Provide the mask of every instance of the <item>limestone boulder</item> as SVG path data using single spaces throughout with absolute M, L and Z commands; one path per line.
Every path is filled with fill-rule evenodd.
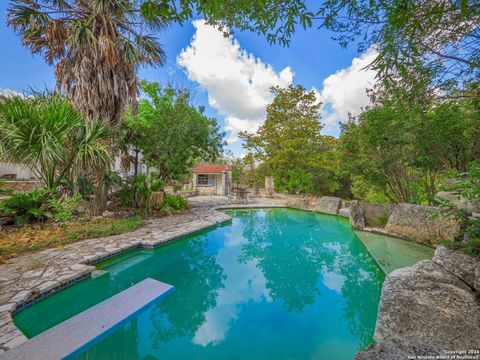
M 431 206 L 426 206 L 411 204 L 398 204 L 395 208 L 389 219 L 385 228 L 388 232 L 428 245 L 437 244 L 443 241 L 453 241 L 459 235 L 460 225 L 453 217 L 444 216 L 441 212 L 439 208 Z
M 285 206 L 292 208 L 301 209 L 306 209 L 308 201 L 306 198 L 288 197 L 289 198 L 285 199 Z
M 480 278 L 479 280 L 480 272 L 480 258 L 475 258 L 461 251 L 449 249 L 443 246 L 439 246 L 436 250 L 432 261 L 446 269 L 448 271 L 452 273 L 469 286 L 480 292 Z
M 476 294 L 464 283 L 446 269 L 430 260 L 424 260 L 411 267 L 396 270 L 388 275 L 383 286 L 375 333 L 375 340 L 393 342 L 402 350 L 417 344 L 424 344 L 442 349 L 456 350 L 473 349 L 478 348 L 478 334 L 480 334 L 480 307 L 476 299 Z
M 363 351 L 359 351 L 356 355 L 353 360 L 388 360 L 407 359 L 409 354 L 404 351 L 394 344 L 390 342 L 384 341 L 380 341 L 380 342 L 373 344 Z
M 333 215 L 337 215 L 339 210 L 341 207 L 341 202 L 342 202 L 341 198 L 337 197 L 326 196 L 322 196 L 322 197 L 313 203 L 311 204 L 312 210 L 319 212 Z
M 439 349 L 431 346 L 420 344 L 412 344 L 407 347 L 400 348 L 399 346 L 392 342 L 386 341 L 379 341 L 363 351 L 358 352 L 354 358 L 354 360 L 392 360 L 407 359 L 411 356 L 430 356 L 443 355 L 444 353 Z
M 366 224 L 365 219 L 365 209 L 360 203 L 358 200 L 355 200 L 350 203 L 349 216 L 350 220 L 350 224 L 355 228 L 365 228 Z

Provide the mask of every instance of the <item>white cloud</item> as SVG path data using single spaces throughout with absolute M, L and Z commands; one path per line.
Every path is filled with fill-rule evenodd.
M 185 69 L 189 79 L 198 83 L 207 92 L 209 105 L 225 117 L 225 128 L 229 135 L 227 140 L 230 145 L 238 141 L 238 132 L 242 131 L 255 132 L 265 119 L 267 106 L 273 99 L 270 88 L 276 85 L 284 87 L 292 84 L 294 73 L 290 66 L 277 72 L 268 64 L 243 50 L 237 40 L 224 36 L 222 32 L 206 24 L 204 20 L 195 20 L 193 24 L 196 31 L 189 45 L 177 56 L 177 64 Z M 372 47 L 359 57 L 353 59 L 351 65 L 334 73 L 324 79 L 322 91 L 313 87 L 318 99 L 323 103 L 321 110 L 322 122 L 326 124 L 327 132 L 338 133 L 338 123 L 346 120 L 349 113 L 358 114 L 370 102 L 365 90 L 374 86 L 376 72 L 364 69 L 377 56 L 377 51 Z
M 239 131 L 255 132 L 263 122 L 266 114 L 266 107 L 273 99 L 270 88 L 277 85 L 285 88 L 292 83 L 294 73 L 289 66 L 278 73 L 269 65 L 243 50 L 235 39 L 225 37 L 222 32 L 213 27 L 206 24 L 204 20 L 197 20 L 193 22 L 196 32 L 189 46 L 181 51 L 176 62 L 182 67 L 186 69 L 189 79 L 198 83 L 207 91 L 210 106 L 218 110 L 226 118 L 226 129 L 229 133 L 228 143 L 233 143 L 237 141 Z
M 322 110 L 322 121 L 331 129 L 336 126 L 339 122 L 344 122 L 347 118 L 348 113 L 358 114 L 362 108 L 369 104 L 369 99 L 365 90 L 374 86 L 376 72 L 372 70 L 366 70 L 365 67 L 371 63 L 377 55 L 377 51 L 372 47 L 358 58 L 354 58 L 350 66 L 340 70 L 326 78 L 323 82 L 323 89 L 320 96 L 323 103 Z
M 222 267 L 225 278 L 223 287 L 218 290 L 215 302 L 216 306 L 212 308 L 205 313 L 205 321 L 196 331 L 191 343 L 193 343 L 204 347 L 208 345 L 216 345 L 224 340 L 232 323 L 238 318 L 243 304 L 255 302 L 271 302 L 272 300 L 267 285 L 267 281 L 263 273 L 259 268 L 257 260 L 239 263 L 238 259 L 242 254 L 242 247 L 248 240 L 243 236 L 243 232 L 231 227 L 225 234 L 225 248 L 218 251 L 217 258 L 218 264 Z
M 344 285 L 346 278 L 342 274 L 334 272 L 328 272 L 324 267 L 323 272 L 323 283 L 326 287 L 335 292 L 340 293 Z
M 24 97 L 26 96 L 22 93 L 18 92 L 14 90 L 8 89 L 0 89 L 0 97 L 10 98 L 13 97 Z

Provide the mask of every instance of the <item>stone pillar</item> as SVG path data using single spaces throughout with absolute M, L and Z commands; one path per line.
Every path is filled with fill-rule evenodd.
M 224 171 L 221 176 L 221 194 L 219 194 L 223 196 L 227 195 L 226 192 L 226 174 Z
M 192 177 L 192 190 L 195 191 L 197 190 L 197 174 L 194 173 Z
M 274 193 L 274 179 L 272 176 L 269 176 L 265 177 L 265 193 L 267 197 L 272 197 Z
M 363 205 L 357 200 L 353 200 L 350 204 L 350 210 L 349 214 L 350 220 L 351 225 L 355 228 L 365 228 L 366 224 L 365 219 L 365 209 Z
M 232 173 L 231 171 L 227 171 L 226 174 L 226 184 L 225 182 L 226 188 L 226 193 L 227 195 L 231 195 L 232 191 Z

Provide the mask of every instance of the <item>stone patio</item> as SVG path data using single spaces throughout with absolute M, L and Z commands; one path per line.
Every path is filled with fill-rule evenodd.
M 280 199 L 254 199 L 242 204 L 234 203 L 232 199 L 216 196 L 210 196 L 189 198 L 191 209 L 189 213 L 171 216 L 148 221 L 145 226 L 135 231 L 114 236 L 85 240 L 60 248 L 53 248 L 11 259 L 8 264 L 0 265 L 0 357 L 3 352 L 16 347 L 28 340 L 14 324 L 11 316 L 25 307 L 81 280 L 90 277 L 95 268 L 94 264 L 129 250 L 142 247 L 152 248 L 197 231 L 205 229 L 230 220 L 229 216 L 216 210 L 229 208 L 276 207 L 285 207 L 285 201 Z

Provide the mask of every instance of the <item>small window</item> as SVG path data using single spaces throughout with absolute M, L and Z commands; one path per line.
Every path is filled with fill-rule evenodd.
M 197 184 L 200 185 L 208 185 L 209 176 L 206 174 L 198 174 L 197 177 Z

